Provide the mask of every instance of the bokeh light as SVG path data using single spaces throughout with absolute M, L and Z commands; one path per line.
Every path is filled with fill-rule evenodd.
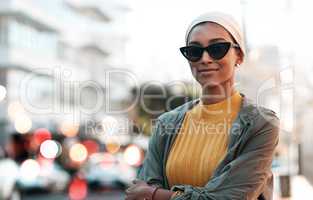
M 88 153 L 86 148 L 83 144 L 77 143 L 79 144 L 73 144 L 75 145 L 71 146 L 69 153 L 71 160 L 75 162 L 81 162 L 85 161 L 88 155 Z
M 72 181 L 69 186 L 69 199 L 72 200 L 82 200 L 86 198 L 88 190 L 87 189 L 87 184 L 85 180 L 75 177 Z
M 40 146 L 40 152 L 42 156 L 48 159 L 53 159 L 60 155 L 62 151 L 61 145 L 57 142 L 53 140 L 45 140 Z
M 22 133 L 27 133 L 32 127 L 32 122 L 31 120 L 27 115 L 23 114 L 19 116 L 15 119 L 14 124 L 14 126 L 17 132 Z
M 20 176 L 25 179 L 28 180 L 32 180 L 37 178 L 40 173 L 40 167 L 39 163 L 35 160 L 31 159 L 27 159 L 29 160 L 25 160 L 21 165 L 20 170 Z
M 34 133 L 33 139 L 35 144 L 38 145 L 39 145 L 44 142 L 44 141 L 49 140 L 53 137 L 52 136 L 49 130 L 44 128 L 41 128 L 37 129 Z
M 89 155 L 93 154 L 98 152 L 100 147 L 99 148 L 99 144 L 96 141 L 92 140 L 88 139 L 90 140 L 86 140 L 81 143 L 86 147 L 88 154 Z
M 63 134 L 68 137 L 75 137 L 78 133 L 79 129 L 79 125 L 68 121 L 63 121 L 65 122 L 62 122 L 60 126 L 60 130 L 62 133 Z
M 142 163 L 143 157 L 144 156 L 143 153 L 142 149 L 135 145 L 130 145 L 125 149 L 124 154 L 124 160 L 130 165 L 134 166 L 138 166 Z
M 113 154 L 118 152 L 120 148 L 120 144 L 115 142 L 108 142 L 110 143 L 106 143 L 106 149 L 109 153 Z
M 0 86 L 0 102 L 5 99 L 7 92 L 5 87 L 1 85 Z
M 118 140 L 119 139 L 113 136 L 107 136 L 105 140 L 106 149 L 109 153 L 113 154 L 118 152 L 120 149 L 121 144 L 120 143 Z
M 25 110 L 23 106 L 18 102 L 13 102 L 9 104 L 8 107 L 8 114 L 11 120 L 14 121 L 18 116 L 23 115 L 25 114 Z

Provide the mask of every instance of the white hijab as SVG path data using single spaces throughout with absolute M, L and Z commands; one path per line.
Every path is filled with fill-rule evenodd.
M 185 38 L 186 44 L 187 44 L 191 30 L 197 25 L 204 22 L 213 22 L 218 24 L 225 28 L 232 36 L 235 40 L 235 41 L 239 46 L 243 54 L 244 57 L 246 53 L 246 51 L 243 32 L 240 26 L 235 19 L 231 16 L 227 14 L 219 12 L 208 12 L 210 13 L 205 13 L 199 16 L 191 22 L 186 32 Z

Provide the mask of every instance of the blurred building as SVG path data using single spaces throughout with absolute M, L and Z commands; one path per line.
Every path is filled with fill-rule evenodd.
M 87 1 L 67 0 L 64 4 L 77 15 L 84 18 L 88 21 L 93 21 L 94 25 L 93 30 L 86 30 L 82 32 L 83 37 L 77 38 L 73 37 L 70 31 L 63 35 L 62 42 L 64 46 L 64 58 L 69 59 L 73 62 L 82 67 L 88 69 L 91 81 L 86 82 L 81 101 L 81 105 L 85 108 L 91 108 L 89 111 L 93 109 L 96 104 L 101 103 L 99 109 L 91 114 L 80 116 L 86 120 L 91 117 L 92 121 L 101 121 L 107 115 L 114 115 L 118 118 L 127 118 L 127 112 L 115 112 L 122 110 L 121 105 L 124 99 L 130 95 L 131 84 L 128 85 L 129 78 L 125 72 L 127 71 L 125 51 L 128 35 L 126 27 L 126 17 L 129 10 L 128 6 L 124 1 L 106 2 L 101 2 L 101 7 L 93 1 Z M 86 27 L 86 25 L 81 26 Z
M 294 67 L 287 55 L 277 46 L 271 45 L 264 46 L 258 46 L 251 48 L 244 65 L 242 66 L 242 70 L 240 69 L 238 80 L 240 84 L 239 89 L 259 106 L 263 106 L 272 109 L 280 119 L 280 140 L 275 155 L 275 161 L 276 165 L 273 171 L 279 175 L 294 175 L 298 174 L 299 167 L 298 166 L 298 144 L 297 133 L 294 126 L 295 116 L 295 109 L 294 83 Z
M 16 0 L 1 0 L 0 5 L 0 85 L 6 86 L 7 94 L 6 99 L 1 102 L 0 131 L 7 133 L 17 129 L 21 132 L 26 132 L 37 127 L 45 127 L 54 129 L 66 118 L 72 119 L 78 116 L 78 123 L 81 116 L 78 112 L 82 106 L 87 109 L 94 106 L 94 100 L 99 96 L 94 96 L 96 90 L 100 89 L 100 95 L 106 95 L 105 69 L 124 67 L 124 59 L 125 55 L 124 48 L 127 38 L 125 32 L 121 31 L 127 9 L 127 5 L 119 4 L 101 2 L 103 7 L 111 8 L 109 12 L 98 5 L 88 4 L 84 1 L 68 1 L 58 0 L 54 1 Z M 2 133 L 0 137 L 6 137 Z M 100 112 L 104 110 L 98 108 Z M 89 113 L 89 117 L 94 115 Z
M 58 29 L 50 23 L 45 16 L 25 1 L 4 0 L 0 2 L 0 39 L 0 52 L 1 80 L 0 84 L 6 87 L 7 91 L 6 101 L 1 103 L 2 110 L 1 115 L 1 120 L 5 122 L 9 122 L 7 112 L 7 108 L 12 103 L 20 100 L 21 94 L 21 81 L 27 77 L 35 76 L 39 78 L 32 81 L 28 81 L 29 85 L 24 87 L 29 88 L 28 92 L 30 100 L 35 104 L 41 101 L 42 102 L 47 103 L 48 99 L 52 97 L 52 91 L 49 86 L 52 82 L 53 79 L 49 70 L 55 65 L 51 63 L 59 64 L 59 61 L 57 55 Z M 14 104 L 12 107 L 13 112 L 18 112 L 18 104 Z M 18 114 L 12 113 L 12 117 L 18 117 Z M 2 126 L 2 131 L 9 131 L 10 129 L 5 129 Z M 36 70 L 38 68 L 44 68 L 48 70 Z M 25 113 L 25 118 L 29 117 Z
M 242 87 L 239 86 L 247 96 L 248 96 L 256 102 L 256 101 L 260 100 L 262 94 L 260 93 L 267 92 L 263 89 L 275 89 L 276 85 L 272 85 L 272 88 L 263 88 L 264 84 L 267 81 L 272 79 L 275 81 L 279 72 L 282 68 L 281 60 L 281 56 L 279 50 L 277 46 L 263 46 L 259 47 L 253 47 L 247 56 L 244 64 L 240 70 L 238 80 L 242 86 Z

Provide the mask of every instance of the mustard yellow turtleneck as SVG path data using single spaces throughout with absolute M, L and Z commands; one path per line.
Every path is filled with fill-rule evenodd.
M 204 105 L 200 103 L 187 112 L 180 130 L 170 152 L 166 166 L 166 173 L 170 187 L 177 184 L 186 184 L 194 186 L 204 186 L 208 181 L 219 163 L 225 156 L 227 149 L 229 136 L 228 132 L 240 109 L 242 97 L 239 92 L 235 92 L 230 98 L 214 104 Z

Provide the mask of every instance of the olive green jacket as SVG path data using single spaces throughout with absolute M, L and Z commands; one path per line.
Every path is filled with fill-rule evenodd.
M 198 200 L 271 200 L 273 195 L 273 175 L 271 171 L 271 166 L 274 150 L 278 143 L 279 121 L 274 112 L 268 109 L 254 105 L 242 94 L 243 99 L 240 111 L 230 130 L 230 136 L 228 148 L 225 158 L 220 162 L 211 178 L 204 187 L 196 187 L 189 185 L 176 185 L 170 188 L 168 182 L 166 175 L 166 162 L 171 148 L 182 124 L 186 112 L 199 102 L 199 99 L 187 103 L 169 112 L 163 114 L 157 119 L 149 144 L 146 156 L 142 167 L 138 174 L 137 178 L 147 182 L 148 184 L 157 186 L 174 191 L 180 190 L 184 192 L 180 195 L 176 195 L 173 199 L 178 200 L 183 200 L 187 199 Z

